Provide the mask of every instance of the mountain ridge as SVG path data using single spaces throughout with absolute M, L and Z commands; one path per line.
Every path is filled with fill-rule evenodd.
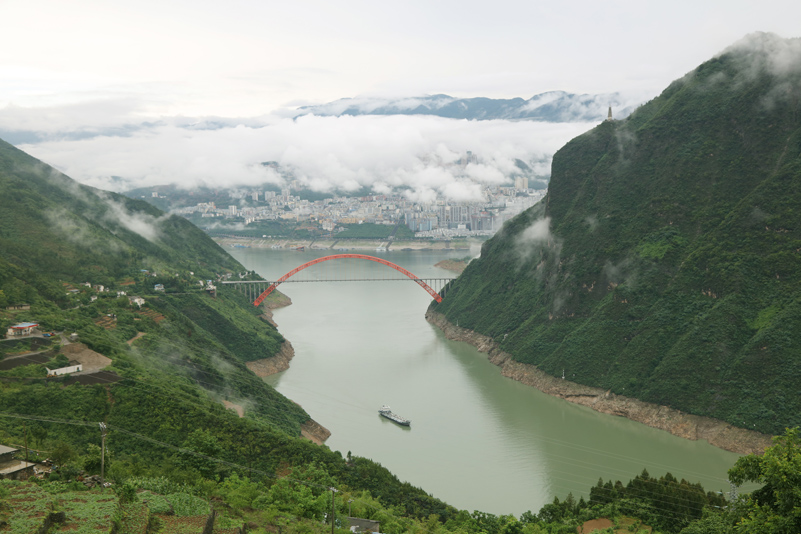
M 398 98 L 364 97 L 346 98 L 323 104 L 299 107 L 295 113 L 295 117 L 309 114 L 322 116 L 397 115 L 428 115 L 454 119 L 481 120 L 530 120 L 550 122 L 594 122 L 607 118 L 608 108 L 612 108 L 615 116 L 622 118 L 629 115 L 638 105 L 619 93 L 601 94 L 575 94 L 562 91 L 548 91 L 529 98 L 495 99 L 483 97 L 460 98 L 442 94 Z
M 666 87 L 663 93 L 622 121 L 607 121 L 567 143 L 554 157 L 549 191 L 543 202 L 510 222 L 482 248 L 481 258 L 471 263 L 452 287 L 443 303 L 431 307 L 452 321 L 490 337 L 519 362 L 532 364 L 556 377 L 564 371 L 576 382 L 772 434 L 800 423 L 798 398 L 792 392 L 801 371 L 794 331 L 801 327 L 799 311 L 801 275 L 801 221 L 792 206 L 801 202 L 801 116 L 798 104 L 801 94 L 801 41 L 755 33 Z

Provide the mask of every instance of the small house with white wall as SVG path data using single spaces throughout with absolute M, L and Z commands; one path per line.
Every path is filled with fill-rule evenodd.
M 48 377 L 64 375 L 82 371 L 82 364 L 77 361 L 73 360 L 69 362 L 70 365 L 65 367 L 54 369 L 46 368 Z

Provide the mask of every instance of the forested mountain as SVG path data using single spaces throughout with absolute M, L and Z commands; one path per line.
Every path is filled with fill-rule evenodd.
M 801 108 L 801 40 L 754 33 L 692 71 L 624 120 L 606 121 L 567 144 L 554 155 L 549 193 L 543 202 L 512 220 L 482 248 L 481 257 L 470 264 L 435 309 L 452 322 L 490 336 L 513 358 L 574 381 L 769 433 L 781 433 L 785 427 L 801 424 L 801 336 Z
M 569 122 L 594 121 L 606 118 L 610 105 L 618 117 L 628 116 L 635 104 L 618 93 L 593 95 L 568 93 L 563 91 L 551 91 L 536 95 L 530 98 L 496 99 L 482 97 L 470 98 L 458 98 L 442 94 L 403 98 L 360 97 L 343 99 L 320 105 L 300 107 L 296 115 L 341 116 L 378 115 L 430 115 L 455 119 L 482 120 L 533 120 L 549 122 Z
M 252 534 L 348 532 L 346 514 L 380 521 L 382 533 L 399 534 L 406 532 L 472 533 L 481 534 L 573 532 L 585 522 L 604 516 L 625 527 L 645 521 L 664 532 L 677 532 L 725 501 L 697 484 L 643 473 L 625 485 L 609 481 L 589 490 L 589 499 L 557 498 L 537 513 L 527 512 L 520 517 L 457 510 L 395 476 L 375 461 L 329 450 L 299 437 L 310 421 L 303 409 L 277 393 L 247 369 L 245 362 L 276 354 L 284 340 L 242 295 L 218 286 L 216 297 L 205 289 L 206 281 L 227 277 L 254 277 L 198 229 L 147 204 L 83 186 L 7 144 L 0 142 L 0 329 L 21 321 L 32 321 L 54 336 L 0 341 L 0 444 L 29 449 L 18 457 L 38 461 L 49 458 L 55 466 L 46 479 L 34 477 L 28 482 L 0 481 L 0 532 L 201 532 L 211 516 L 215 532 L 231 532 L 244 524 Z M 108 367 L 77 379 L 73 376 L 45 377 L 46 368 L 63 366 L 76 347 L 95 362 L 106 356 Z M 101 472 L 113 487 L 102 490 L 93 482 Z M 106 455 L 101 463 L 101 423 L 106 425 Z M 239 404 L 245 417 L 223 407 L 224 402 Z M 146 300 L 141 307 L 128 299 L 135 295 Z
M 223 287 L 219 280 L 255 277 L 200 230 L 181 217 L 167 215 L 148 203 L 84 186 L 0 140 L 0 330 L 25 321 L 36 322 L 46 337 L 0 340 L 0 445 L 31 443 L 60 467 L 53 480 L 74 480 L 82 470 L 99 474 L 100 422 L 108 426 L 106 445 L 111 452 L 105 465 L 107 479 L 121 484 L 132 477 L 167 477 L 172 483 L 208 498 L 225 483 L 250 487 L 251 501 L 285 475 L 314 478 L 315 482 L 290 484 L 263 510 L 292 507 L 302 497 L 316 502 L 309 518 L 330 509 L 329 486 L 360 494 L 378 510 L 383 506 L 398 506 L 393 515 L 424 518 L 433 513 L 445 520 L 456 510 L 396 477 L 371 460 L 343 455 L 301 438 L 301 429 L 315 426 L 303 409 L 268 386 L 244 365 L 250 361 L 276 355 L 285 341 L 242 294 Z M 105 369 L 76 380 L 70 377 L 46 378 L 46 368 L 63 367 L 77 350 Z M 5 525 L 5 501 L 6 491 L 0 487 L 0 525 Z M 244 418 L 224 407 L 224 402 L 241 406 Z M 217 292 L 207 291 L 208 280 L 217 285 Z M 128 299 L 135 296 L 145 300 L 141 305 Z

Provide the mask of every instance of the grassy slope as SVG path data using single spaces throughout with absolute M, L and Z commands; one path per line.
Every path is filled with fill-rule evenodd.
M 459 324 L 495 337 L 516 358 L 558 376 L 564 368 L 577 381 L 695 413 L 717 417 L 738 425 L 775 433 L 801 422 L 801 399 L 792 393 L 801 376 L 799 351 L 801 251 L 801 113 L 798 68 L 779 76 L 769 70 L 763 54 L 733 51 L 705 63 L 622 122 L 606 122 L 567 144 L 554 157 L 551 185 L 545 201 L 509 223 L 500 234 L 485 245 L 480 259 L 471 263 L 438 309 Z M 550 217 L 550 234 L 539 239 L 528 228 L 544 217 Z

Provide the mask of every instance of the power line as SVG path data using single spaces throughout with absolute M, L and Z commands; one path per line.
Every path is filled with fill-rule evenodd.
M 304 485 L 322 490 L 332 490 L 330 486 L 323 485 L 308 481 L 296 479 L 289 477 L 280 477 L 256 468 L 249 467 L 233 462 L 224 460 L 189 449 L 185 447 L 181 447 L 114 425 L 106 425 L 107 430 L 122 433 L 174 451 L 183 454 L 195 456 L 230 468 L 243 470 L 260 475 L 268 479 L 277 480 L 283 480 Z M 0 417 L 14 418 L 19 419 L 87 427 L 94 427 L 97 423 L 87 421 L 58 419 L 49 417 L 8 413 L 0 413 Z M 679 507 L 694 511 L 695 507 L 661 499 L 648 498 L 655 509 L 660 510 L 663 515 L 671 515 L 678 518 L 687 518 L 687 516 L 655 503 L 663 503 L 672 507 Z M 657 480 L 640 480 L 641 483 L 665 487 Z M 635 490 L 640 492 L 662 497 L 663 494 L 646 490 L 640 488 Z M 593 486 L 595 490 L 611 493 L 617 490 L 603 487 Z M 368 506 L 372 504 L 358 499 L 353 502 L 360 502 Z M 683 490 L 690 494 L 698 494 L 691 490 Z M 624 491 L 630 491 L 626 487 Z

